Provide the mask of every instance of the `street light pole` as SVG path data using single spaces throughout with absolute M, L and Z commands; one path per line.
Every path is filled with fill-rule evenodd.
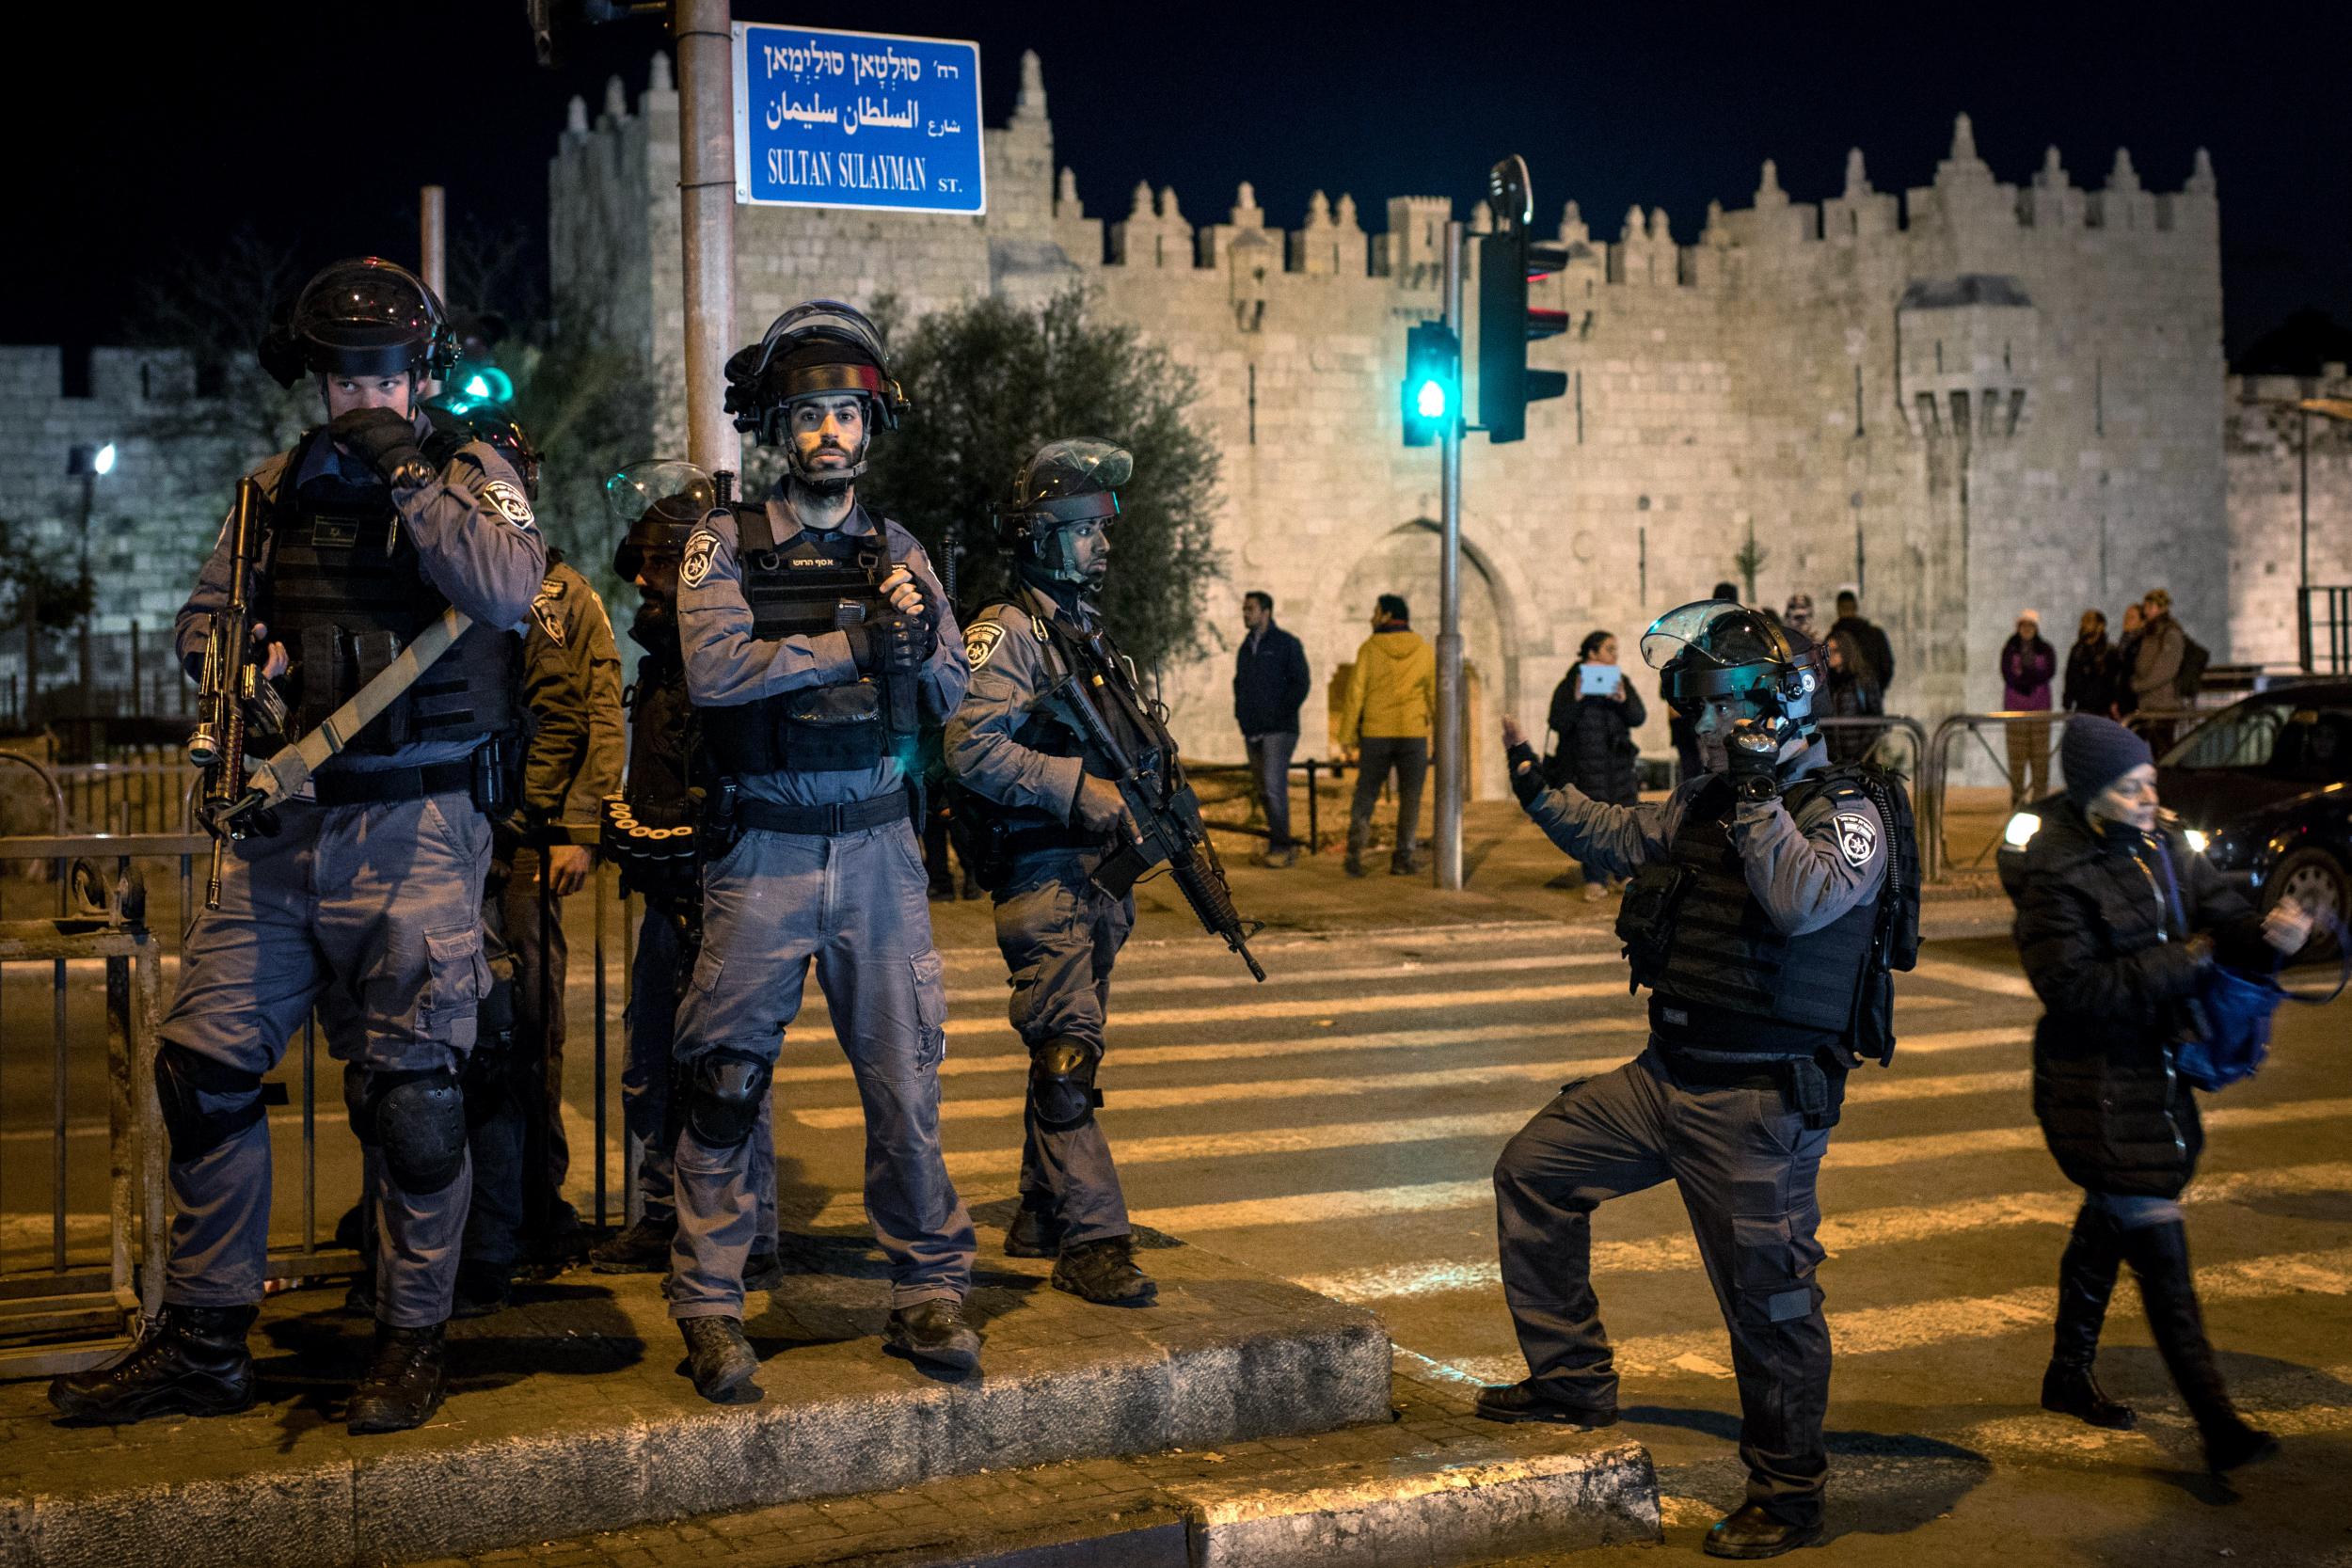
M 1435 835 L 1436 883 L 1441 889 L 1459 891 L 1463 885 L 1462 834 L 1464 759 L 1463 643 L 1460 626 L 1459 575 L 1462 442 L 1461 397 L 1451 399 L 1441 438 L 1441 499 L 1440 627 L 1437 646 L 1436 784 Z M 1447 225 L 1443 277 L 1445 324 L 1458 344 L 1464 340 L 1464 224 L 1451 219 Z
M 728 0 L 677 0 L 673 9 L 680 103 L 680 185 L 684 300 L 684 364 L 689 458 L 707 471 L 740 469 L 740 437 L 723 407 L 724 364 L 734 330 L 735 163 L 733 140 L 732 25 Z

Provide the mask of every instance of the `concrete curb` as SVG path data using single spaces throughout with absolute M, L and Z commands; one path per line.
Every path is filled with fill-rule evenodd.
M 0 1562 L 62 1568 L 152 1561 L 267 1562 L 288 1568 L 453 1555 L 660 1519 L 748 1509 L 811 1497 L 890 1489 L 939 1475 L 1314 1432 L 1389 1418 L 1391 1361 L 1387 1336 L 1368 1315 L 1322 1313 L 1302 1324 L 1228 1329 L 1183 1324 L 1158 1340 L 1158 1354 L 1133 1352 L 1081 1364 L 1037 1350 L 992 1357 L 985 1377 L 970 1384 L 925 1384 L 878 1395 L 641 1419 L 193 1482 L 159 1482 L 78 1495 L 26 1493 L 0 1499 Z
M 1439 1568 L 1539 1551 L 1556 1551 L 1661 1537 L 1660 1504 L 1654 1466 L 1645 1447 L 1627 1443 L 1587 1452 L 1540 1454 L 1333 1480 L 1293 1490 L 1276 1477 L 1239 1488 L 1177 1488 L 1172 1494 L 1186 1506 L 1191 1568 L 1314 1568 L 1340 1561 L 1377 1564 L 1381 1568 Z

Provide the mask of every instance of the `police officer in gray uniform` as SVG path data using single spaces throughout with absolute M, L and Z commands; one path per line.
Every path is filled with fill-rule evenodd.
M 619 867 L 623 889 L 646 902 L 631 966 L 622 1085 L 624 1125 L 639 1152 L 633 1175 L 639 1217 L 589 1253 L 597 1273 L 660 1272 L 668 1268 L 676 1228 L 673 1163 L 677 1128 L 672 1117 L 673 1045 L 676 1010 L 702 941 L 701 891 L 692 851 L 692 718 L 676 616 L 678 577 L 686 544 L 717 502 L 713 481 L 699 467 L 675 460 L 654 460 L 624 468 L 605 483 L 608 508 L 626 531 L 612 560 L 616 576 L 636 585 L 642 597 L 628 632 L 642 650 L 635 681 L 623 697 L 629 715 L 628 763 L 618 812 L 608 806 L 607 850 Z M 783 1277 L 777 1249 L 772 1093 L 764 1099 L 747 1146 L 758 1224 L 743 1275 L 747 1289 L 766 1289 Z
M 392 263 L 365 258 L 330 266 L 311 280 L 262 347 L 262 363 L 288 387 L 306 372 L 319 377 L 330 421 L 254 471 L 270 507 L 256 641 L 266 641 L 266 673 L 282 675 L 294 735 L 320 722 L 450 606 L 476 624 L 276 815 L 276 832 L 235 841 L 218 910 L 198 911 L 155 1061 L 175 1212 L 161 1318 L 138 1346 L 108 1366 L 53 1383 L 50 1399 L 72 1418 L 116 1422 L 166 1414 L 222 1414 L 250 1405 L 255 1386 L 246 1338 L 264 1290 L 272 1173 L 263 1080 L 315 1006 L 345 1076 L 346 1105 L 363 1148 L 377 1222 L 375 1350 L 346 1416 L 353 1433 L 411 1428 L 429 1418 L 443 1393 L 442 1351 L 470 1184 L 460 1077 L 488 980 L 480 919 L 496 764 L 483 750 L 515 717 L 516 638 L 545 569 L 545 550 L 517 475 L 489 445 L 469 441 L 437 465 L 416 385 L 451 365 L 453 345 L 439 303 L 421 281 Z M 227 530 L 178 619 L 177 649 L 195 673 L 213 615 L 230 597 Z
M 744 1265 L 758 1232 L 748 1145 L 812 961 L 861 1093 L 866 1126 L 866 1203 L 893 1280 L 885 1340 L 894 1351 L 955 1370 L 977 1367 L 981 1338 L 961 1318 L 976 1244 L 971 1221 L 947 1175 L 939 1142 L 938 1069 L 946 1049 L 943 963 L 931 942 L 925 871 L 909 816 L 902 757 L 912 756 L 921 722 L 946 721 L 961 698 L 969 676 L 947 603 L 912 534 L 865 511 L 854 495 L 874 424 L 894 428 L 903 403 L 871 324 L 846 304 L 815 300 L 788 310 L 728 363 L 727 407 L 762 444 L 782 446 L 788 470 L 764 503 L 714 510 L 689 541 L 679 578 L 679 628 L 688 685 L 716 775 L 706 823 L 733 845 L 705 861 L 703 943 L 678 1013 L 674 1050 L 682 1114 L 675 1162 L 678 1225 L 669 1291 L 698 1390 L 717 1402 L 755 1399 L 757 1364 L 741 1329 Z
M 1597 874 L 1633 878 L 1619 923 L 1639 982 L 1651 988 L 1649 1046 L 1612 1073 L 1571 1084 L 1508 1143 L 1495 1168 L 1502 1280 L 1532 1376 L 1482 1393 L 1476 1408 L 1486 1418 L 1606 1427 L 1616 1419 L 1617 1380 L 1589 1276 L 1589 1214 L 1601 1201 L 1673 1180 L 1681 1192 L 1729 1334 L 1743 1414 L 1740 1453 L 1749 1469 L 1748 1502 L 1713 1528 L 1706 1550 L 1734 1559 L 1772 1556 L 1820 1538 L 1826 1461 L 1822 1432 L 1831 1357 L 1819 1285 L 1817 1174 L 1858 1043 L 1891 1050 L 1891 991 L 1877 958 L 1888 830 L 1863 774 L 1830 770 L 1812 719 L 1825 674 L 1813 643 L 1735 604 L 1708 600 L 1669 612 L 1644 637 L 1644 657 L 1664 671 L 1670 701 L 1693 720 L 1711 766 L 1658 805 L 1606 806 L 1568 787 L 1547 791 L 1518 726 L 1504 721 L 1512 781 L 1525 809 L 1554 843 Z
M 1112 895 L 1093 881 L 1093 872 L 1117 847 L 1125 811 L 1108 759 L 1095 754 L 1060 719 L 1033 705 L 1053 684 L 1072 673 L 1122 683 L 1139 709 L 1145 703 L 1108 641 L 1090 597 L 1106 580 L 1112 550 L 1106 529 L 1119 514 L 1117 489 L 1132 473 L 1130 454 L 1104 440 L 1066 439 L 1046 444 L 1025 466 L 996 523 L 1000 542 L 1014 552 L 1011 594 L 978 613 L 964 635 L 972 685 L 946 735 L 946 752 L 994 906 L 997 939 L 1010 974 L 1010 1022 L 1030 1052 L 1019 1206 L 1005 1243 L 1011 1256 L 1057 1258 L 1050 1283 L 1095 1303 L 1140 1307 L 1155 1298 L 1155 1285 L 1133 1261 L 1131 1226 L 1106 1138 L 1095 1116 L 1111 969 L 1136 918 L 1132 895 Z M 1131 752 L 1147 752 L 1153 739 L 1129 735 Z

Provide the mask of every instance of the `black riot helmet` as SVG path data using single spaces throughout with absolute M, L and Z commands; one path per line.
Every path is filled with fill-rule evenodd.
M 1645 662 L 1664 674 L 1667 700 L 1678 713 L 1694 718 L 1711 702 L 1729 699 L 1745 705 L 1747 718 L 1786 720 L 1803 734 L 1814 730 L 1814 705 L 1826 678 L 1820 650 L 1804 634 L 1788 629 L 1765 613 L 1723 599 L 1689 603 L 1660 617 L 1643 636 L 1641 646 Z
M 456 343 L 440 301 L 421 278 L 381 258 L 365 257 L 336 262 L 317 274 L 266 330 L 258 355 L 263 369 L 282 386 L 292 388 L 305 373 L 375 376 L 406 373 L 425 379 L 443 375 L 455 364 Z
M 675 460 L 648 460 L 622 469 L 607 480 L 604 488 L 608 514 L 624 534 L 614 552 L 613 568 L 623 581 L 635 579 L 648 552 L 682 553 L 689 537 L 719 502 L 711 476 L 694 464 Z
M 797 305 L 778 317 L 757 343 L 739 351 L 727 361 L 724 404 L 739 429 L 752 435 L 759 445 L 783 447 L 794 476 L 811 483 L 847 484 L 865 472 L 866 449 L 862 446 L 848 469 L 814 476 L 804 471 L 787 420 L 790 404 L 806 399 L 855 395 L 865 404 L 868 443 L 876 427 L 894 431 L 909 405 L 898 383 L 891 378 L 880 335 L 866 315 L 839 301 L 818 299 Z
M 426 417 L 436 429 L 459 435 L 463 439 L 480 441 L 495 449 L 516 470 L 529 501 L 536 505 L 543 455 L 503 405 L 445 392 L 424 402 Z
M 993 527 L 999 545 L 1037 563 L 1059 581 L 1084 581 L 1064 531 L 1071 525 L 1093 520 L 1106 526 L 1121 513 L 1118 489 L 1133 476 L 1132 454 L 1111 442 L 1090 436 L 1055 440 L 1039 449 L 1023 467 L 1012 486 L 1009 499 L 993 514 Z

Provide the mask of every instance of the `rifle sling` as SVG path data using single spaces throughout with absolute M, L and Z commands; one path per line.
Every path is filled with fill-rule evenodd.
M 405 692 L 473 625 L 469 617 L 452 607 L 410 641 L 379 673 L 311 731 L 284 747 L 250 775 L 247 802 L 263 809 L 275 805 L 299 792 L 322 766 L 342 751 L 350 741 Z

